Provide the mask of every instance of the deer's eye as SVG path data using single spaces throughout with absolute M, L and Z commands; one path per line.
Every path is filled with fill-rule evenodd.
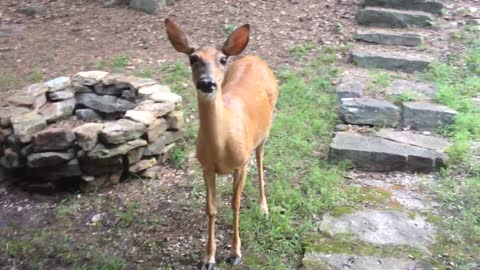
M 199 58 L 197 55 L 190 55 L 189 58 L 190 64 L 196 64 L 194 63 L 198 62 Z
M 227 61 L 227 57 L 223 56 L 225 57 L 221 57 L 220 59 L 220 63 L 223 65 L 226 65 Z

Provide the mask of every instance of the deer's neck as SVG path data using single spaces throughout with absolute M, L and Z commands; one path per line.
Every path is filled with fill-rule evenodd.
M 208 142 L 210 146 L 216 147 L 220 147 L 225 140 L 226 131 L 228 130 L 229 120 L 228 118 L 229 112 L 225 107 L 222 97 L 220 88 L 214 98 L 215 99 L 208 99 L 198 98 L 199 117 L 200 124 L 199 131 L 201 134 L 202 138 Z

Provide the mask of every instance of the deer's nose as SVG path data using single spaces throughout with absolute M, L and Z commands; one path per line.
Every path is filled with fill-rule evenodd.
M 205 78 L 207 79 L 202 79 L 197 83 L 196 88 L 204 93 L 211 93 L 217 89 L 217 85 L 215 81 L 209 78 Z

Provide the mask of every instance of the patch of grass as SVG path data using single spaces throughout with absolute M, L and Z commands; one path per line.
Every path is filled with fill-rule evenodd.
M 1 74 L 3 75 L 0 75 L 0 93 L 12 87 L 15 82 L 15 78 L 13 76 L 5 75 Z
M 370 84 L 369 88 L 370 88 L 374 91 L 379 89 L 386 88 L 391 82 L 391 77 L 389 73 L 377 70 L 369 70 L 369 78 Z
M 44 79 L 44 75 L 42 70 L 40 69 L 42 68 L 35 67 L 37 68 L 33 68 L 31 72 L 26 76 L 27 81 L 31 83 L 42 82 Z
M 185 149 L 179 148 L 174 148 L 171 153 L 170 155 L 170 159 L 175 167 L 183 169 L 186 169 L 186 163 L 188 159 L 187 153 L 186 153 Z
M 228 36 L 237 28 L 236 25 L 232 24 L 225 24 L 223 27 L 222 31 L 226 38 Z
M 306 43 L 294 46 L 289 49 L 290 54 L 295 58 L 297 59 L 301 59 L 302 58 L 309 53 L 316 47 L 314 43 L 309 42 L 307 43 Z
M 130 61 L 130 56 L 126 53 L 121 53 L 114 57 L 114 58 L 112 61 L 112 70 L 115 72 L 122 72 L 128 65 Z
M 93 64 L 93 68 L 96 70 L 104 70 L 106 66 L 106 61 L 103 59 L 102 58 L 95 60 L 95 62 Z
M 137 219 L 136 211 L 139 209 L 139 205 L 135 203 L 131 203 L 127 205 L 126 205 L 125 209 L 117 210 L 115 214 L 117 218 L 117 224 L 121 227 L 129 227 L 135 219 Z
M 441 179 L 427 187 L 435 194 L 442 210 L 439 217 L 430 218 L 441 230 L 438 243 L 434 248 L 435 252 L 449 254 L 450 258 L 458 269 L 474 269 L 479 267 L 478 255 L 480 251 L 480 176 L 479 164 L 472 157 L 471 140 L 480 140 L 480 109 L 472 103 L 472 98 L 480 93 L 480 78 L 477 73 L 480 62 L 480 48 L 476 45 L 480 39 L 477 36 L 477 42 L 473 42 L 462 52 L 448 63 L 434 65 L 424 79 L 436 83 L 438 90 L 437 101 L 457 110 L 458 114 L 453 125 L 443 132 L 451 137 L 452 145 L 448 150 L 450 158 L 450 164 L 449 169 L 442 170 Z
M 419 96 L 419 95 L 412 91 L 406 91 L 398 95 L 394 95 L 390 98 L 393 103 L 397 105 L 399 105 L 403 103 L 404 102 L 409 102 L 416 101 L 421 98 Z

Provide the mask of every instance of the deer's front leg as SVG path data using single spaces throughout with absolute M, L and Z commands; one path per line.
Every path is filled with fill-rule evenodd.
M 244 187 L 247 174 L 247 170 L 248 162 L 239 169 L 235 170 L 233 176 L 234 180 L 233 187 L 232 208 L 233 214 L 233 236 L 231 254 L 230 263 L 234 265 L 238 265 L 241 261 L 241 242 L 239 232 L 240 207 L 241 203 L 241 197 Z
M 217 212 L 216 195 L 216 173 L 214 172 L 204 170 L 204 178 L 206 189 L 207 198 L 206 201 L 206 213 L 209 219 L 208 224 L 208 240 L 206 250 L 206 254 L 205 258 L 204 263 L 201 269 L 204 270 L 210 270 L 214 269 L 215 263 L 216 244 L 215 233 L 215 225 Z

